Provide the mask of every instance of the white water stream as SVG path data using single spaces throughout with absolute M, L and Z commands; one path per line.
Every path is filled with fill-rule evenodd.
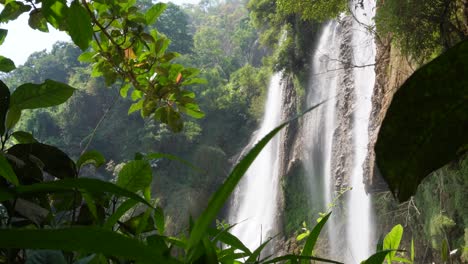
M 279 181 L 278 177 L 279 171 L 279 135 L 276 135 L 264 148 L 248 170 L 235 192 L 232 206 L 229 215 L 230 223 L 238 223 L 232 230 L 232 233 L 238 237 L 249 249 L 254 250 L 269 237 L 276 235 L 277 229 L 277 197 L 279 189 Z M 263 121 L 259 129 L 255 134 L 251 143 L 247 147 L 248 150 L 257 142 L 277 126 L 281 123 L 283 89 L 281 81 L 282 73 L 275 73 L 271 78 L 269 86 Z
M 375 77 L 374 66 L 354 67 L 354 80 L 356 97 L 354 117 L 354 138 L 354 164 L 351 179 L 351 186 L 352 188 L 347 206 L 347 244 L 351 253 L 347 258 L 349 263 L 358 263 L 371 255 L 373 229 L 371 201 L 365 190 L 363 175 L 363 166 L 368 152 L 369 134 L 368 136 L 369 118 L 371 111 L 371 98 L 375 81 Z M 363 8 L 356 8 L 354 12 L 356 18 L 353 23 L 353 42 L 352 40 L 353 49 L 354 65 L 371 65 L 375 63 L 376 47 L 374 41 L 374 37 L 365 27 L 365 25 L 373 25 L 373 18 L 375 14 L 375 2 L 372 0 L 365 0 L 363 4 Z

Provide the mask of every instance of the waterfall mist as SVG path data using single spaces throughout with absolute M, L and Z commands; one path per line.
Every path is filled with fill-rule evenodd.
M 276 235 L 277 230 L 277 217 L 278 203 L 277 199 L 279 188 L 279 153 L 280 135 L 277 135 L 269 142 L 256 159 L 246 173 L 235 192 L 231 208 L 229 214 L 230 223 L 238 223 L 232 230 L 232 233 L 238 237 L 249 249 L 254 250 L 270 236 Z M 246 148 L 244 152 L 249 149 L 257 142 L 273 129 L 280 124 L 281 118 L 282 108 L 283 86 L 281 82 L 282 73 L 275 73 L 271 78 L 269 86 L 262 124 L 253 137 L 250 144 Z

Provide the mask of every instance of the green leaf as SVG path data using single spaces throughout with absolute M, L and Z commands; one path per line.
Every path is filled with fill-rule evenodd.
M 28 23 L 31 28 L 36 29 L 43 32 L 49 32 L 46 19 L 45 18 L 41 10 L 41 7 L 30 12 L 29 17 Z
M 325 216 L 321 218 L 321 219 L 313 229 L 307 239 L 301 254 L 303 256 L 312 256 L 313 250 L 320 234 L 323 227 L 329 218 L 331 214 L 331 212 Z
M 15 108 L 10 108 L 7 113 L 6 118 L 6 128 L 9 129 L 13 128 L 19 120 L 21 116 L 21 110 L 19 110 Z M 11 106 L 11 103 L 10 104 Z
M 75 251 L 85 253 L 101 253 L 105 255 L 124 258 L 131 260 L 144 261 L 148 263 L 178 263 L 169 256 L 165 256 L 152 248 L 143 244 L 137 240 L 118 234 L 118 233 L 95 227 L 72 227 L 74 228 L 30 230 L 32 229 L 0 229 L 0 248 L 7 248 L 46 249 L 51 249 L 67 251 Z
M 84 52 L 78 57 L 78 61 L 88 63 L 92 63 L 93 61 L 93 59 L 96 54 L 96 52 Z
M 139 160 L 134 160 L 136 161 L 131 161 L 124 165 L 124 166 L 119 173 L 117 181 L 117 185 L 128 190 L 135 192 L 144 189 L 150 185 L 152 181 L 152 170 L 150 165 L 147 161 Z
M 73 94 L 75 88 L 65 84 L 51 80 L 47 80 L 41 84 L 37 84 L 27 83 L 20 86 L 12 93 L 11 98 L 11 108 L 15 108 L 20 110 L 27 109 L 32 109 L 48 107 L 59 105 L 63 103 L 69 99 Z
M 403 233 L 403 228 L 400 224 L 395 226 L 394 226 L 390 232 L 385 236 L 383 244 L 383 249 L 386 250 L 395 250 L 390 253 L 389 253 L 388 257 L 390 261 L 392 260 L 396 253 L 396 251 L 399 247 Z
M 234 168 L 228 177 L 218 190 L 213 195 L 210 199 L 207 208 L 202 213 L 196 222 L 190 234 L 188 245 L 189 249 L 195 247 L 200 241 L 210 225 L 215 219 L 221 209 L 243 176 L 260 152 L 273 137 L 284 127 L 293 121 L 297 120 L 298 118 L 320 106 L 329 100 L 326 100 L 308 109 L 301 114 L 281 124 L 271 131 L 256 144 L 240 161 Z
M 254 250 L 247 260 L 246 262 L 249 263 L 253 263 L 257 262 L 258 258 L 259 258 L 261 253 L 266 246 L 270 243 L 273 238 L 269 238 L 261 244 L 258 248 Z
M 4 41 L 6 38 L 8 31 L 9 30 L 4 29 L 0 29 L 0 44 L 1 46 L 4 42 Z
M 4 23 L 13 20 L 17 19 L 21 14 L 30 10 L 31 6 L 23 4 L 22 2 L 14 1 L 9 1 L 5 6 L 0 14 L 0 23 Z
M 137 200 L 132 199 L 128 199 L 130 200 L 127 200 L 121 204 L 119 206 L 113 214 L 109 217 L 104 225 L 104 228 L 111 229 L 111 231 L 114 226 L 126 212 L 133 208 L 137 204 Z
M 4 178 L 13 184 L 17 186 L 19 185 L 19 182 L 17 177 L 9 163 L 5 157 L 1 154 L 0 155 L 0 176 Z
M 180 109 L 188 115 L 194 118 L 195 118 L 199 119 L 204 117 L 205 115 L 200 109 L 198 105 L 197 104 L 189 103 L 183 106 L 179 106 Z
M 129 115 L 136 111 L 141 110 L 143 106 L 144 100 L 145 99 L 141 99 L 137 102 L 132 104 L 129 109 L 128 112 Z
M 38 142 L 30 133 L 22 131 L 17 131 L 11 134 L 11 136 L 16 140 L 18 144 L 39 143 Z
M 152 205 L 135 193 L 122 188 L 112 183 L 90 178 L 79 178 L 77 179 L 67 179 L 40 183 L 28 185 L 22 185 L 17 187 L 12 190 L 3 193 L 3 197 L 0 201 L 4 201 L 10 198 L 12 194 L 20 197 L 24 195 L 31 195 L 44 193 L 73 192 L 77 189 L 82 192 L 94 193 L 95 194 L 108 193 L 120 197 L 126 197 L 142 203 L 152 208 Z
M 0 56 L 0 71 L 5 72 L 9 72 L 15 69 L 16 69 L 16 67 L 13 61 L 10 59 L 3 56 Z
M 67 26 L 68 6 L 67 8 L 66 1 L 64 0 L 43 0 L 42 3 L 42 9 L 41 9 L 44 16 L 49 23 L 56 28 L 62 30 L 66 30 Z
M 394 250 L 383 250 L 385 251 L 381 251 L 377 252 L 371 256 L 366 260 L 362 261 L 361 264 L 382 264 L 389 253 L 394 252 Z
M 6 117 L 10 103 L 10 92 L 8 87 L 0 80 L 0 137 L 1 135 L 2 137 L 6 130 Z
M 93 30 L 90 17 L 86 9 L 76 0 L 71 3 L 67 17 L 68 31 L 74 43 L 82 50 L 86 50 L 91 42 L 93 35 Z
M 165 231 L 165 218 L 164 213 L 161 207 L 157 207 L 154 211 L 154 219 L 157 230 L 158 228 L 159 234 L 163 234 Z
M 396 93 L 388 110 L 380 130 L 375 148 L 377 165 L 385 180 L 394 194 L 401 201 L 407 200 L 415 193 L 420 182 L 429 174 L 463 154 L 463 147 L 468 145 L 468 80 L 467 76 L 468 68 L 468 40 L 464 40 L 415 72 L 401 87 Z
M 29 143 L 27 144 L 17 144 L 7 150 L 8 154 L 12 155 L 26 163 L 36 167 L 41 170 L 45 171 L 54 177 L 62 179 L 65 178 L 74 178 L 77 176 L 75 163 L 70 159 L 66 153 L 55 147 L 40 143 Z M 17 175 L 20 179 L 29 177 L 29 171 L 27 170 L 25 165 L 17 166 L 15 163 L 14 168 Z
M 106 162 L 104 157 L 100 152 L 93 150 L 92 150 L 84 153 L 80 156 L 76 164 L 78 168 L 80 168 L 85 165 L 90 164 L 92 164 L 97 168 L 101 166 Z
M 157 18 L 163 13 L 167 6 L 163 3 L 158 3 L 156 4 L 155 4 L 146 12 L 145 17 L 147 25 L 151 25 L 156 22 Z
M 224 230 L 219 230 L 210 228 L 208 231 L 210 236 L 213 236 L 213 242 L 219 241 L 225 244 L 230 246 L 235 249 L 241 250 L 249 255 L 252 254 L 250 250 L 235 236 L 228 232 Z

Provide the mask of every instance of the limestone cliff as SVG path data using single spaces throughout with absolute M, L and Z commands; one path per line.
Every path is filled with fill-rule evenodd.
M 376 79 L 372 101 L 372 109 L 369 122 L 369 143 L 368 147 L 369 151 L 364 167 L 364 172 L 367 189 L 369 193 L 384 191 L 388 190 L 386 183 L 383 180 L 375 164 L 375 158 L 374 147 L 377 140 L 379 130 L 394 94 L 397 90 L 414 71 L 414 66 L 411 64 L 406 56 L 402 55 L 398 48 L 391 44 L 391 35 L 381 39 L 376 39 L 377 49 L 375 71 L 376 75 Z

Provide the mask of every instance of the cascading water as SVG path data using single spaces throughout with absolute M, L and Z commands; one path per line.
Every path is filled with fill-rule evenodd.
M 354 78 L 356 97 L 354 120 L 354 165 L 351 177 L 351 184 L 352 190 L 348 201 L 347 242 L 350 248 L 351 255 L 348 260 L 355 262 L 366 259 L 371 253 L 371 245 L 373 228 L 370 197 L 366 194 L 363 176 L 363 164 L 366 158 L 369 138 L 368 132 L 369 122 L 369 118 L 371 111 L 371 98 L 375 80 L 374 66 L 372 66 L 354 68 Z M 373 65 L 375 62 L 375 57 L 376 49 L 373 36 L 364 25 L 372 25 L 372 20 L 375 14 L 375 1 L 365 0 L 361 8 L 356 8 L 354 14 L 356 19 L 353 23 L 353 56 L 355 65 Z
M 367 153 L 369 116 L 371 107 L 371 97 L 375 79 L 374 69 L 371 65 L 375 62 L 375 46 L 373 38 L 366 27 L 372 25 L 375 5 L 373 0 L 363 0 L 362 6 L 352 7 L 354 17 L 343 17 L 339 23 L 333 21 L 324 25 L 312 59 L 312 69 L 307 101 L 308 108 L 322 101 L 329 100 L 325 104 L 305 118 L 303 129 L 305 145 L 303 161 L 311 182 L 312 199 L 322 199 L 326 209 L 344 187 L 351 187 L 344 205 L 331 209 L 334 213 L 328 222 L 329 256 L 335 259 L 344 259 L 348 263 L 358 263 L 371 255 L 372 232 L 371 209 L 370 200 L 365 191 L 363 180 L 363 165 Z M 325 188 L 323 193 L 319 191 L 317 186 Z
M 333 196 L 332 189 L 333 183 L 331 179 L 331 156 L 333 133 L 335 126 L 335 105 L 334 97 L 336 92 L 338 81 L 338 74 L 337 67 L 339 67 L 337 60 L 332 60 L 333 56 L 339 53 L 340 45 L 340 25 L 335 22 L 329 22 L 324 27 L 320 36 L 316 50 L 313 56 L 312 63 L 311 79 L 307 99 L 307 105 L 310 107 L 324 101 L 329 100 L 325 104 L 308 114 L 304 120 L 304 132 L 309 136 L 305 136 L 304 161 L 304 166 L 309 175 L 309 187 L 311 190 L 311 196 L 313 200 L 323 202 L 328 206 L 332 201 Z M 329 221 L 328 229 L 331 251 L 335 252 L 336 239 L 332 217 Z M 323 185 L 319 183 L 323 181 Z
M 279 184 L 279 134 L 268 143 L 250 167 L 235 192 L 233 202 L 229 214 L 230 223 L 238 223 L 232 230 L 232 233 L 238 237 L 248 248 L 253 250 L 259 246 L 267 237 L 276 235 L 277 229 L 277 212 L 278 208 L 277 199 Z M 283 86 L 281 82 L 282 73 L 275 73 L 271 78 L 269 86 L 263 121 L 259 129 L 255 134 L 247 148 L 248 149 L 262 138 L 273 129 L 280 124 L 282 109 Z

